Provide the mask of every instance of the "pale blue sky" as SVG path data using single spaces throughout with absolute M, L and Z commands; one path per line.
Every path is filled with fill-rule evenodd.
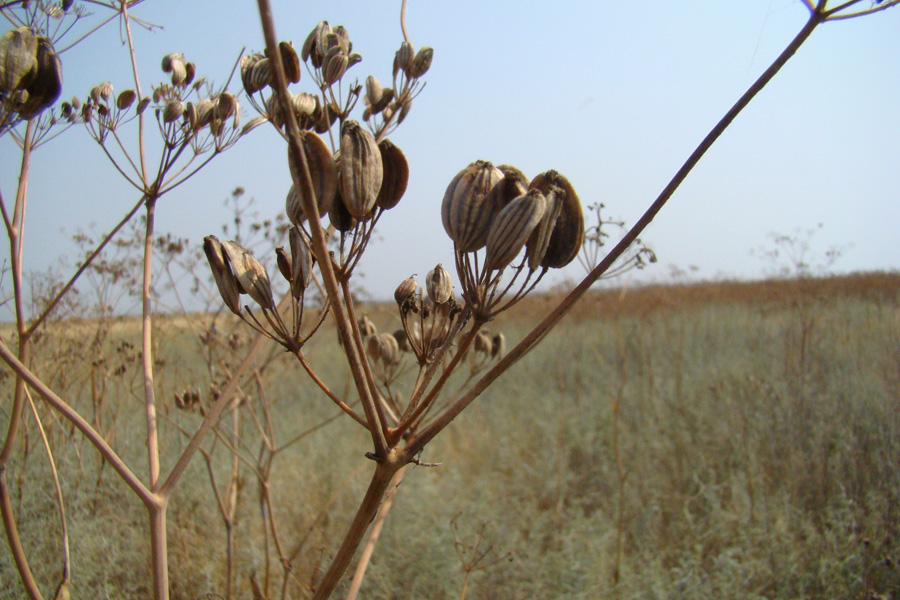
M 584 203 L 605 202 L 608 216 L 635 221 L 710 128 L 801 28 L 808 13 L 799 0 L 587 2 L 534 3 L 409 0 L 407 24 L 414 45 L 436 48 L 426 87 L 393 140 L 406 154 L 411 166 L 410 185 L 402 203 L 381 220 L 378 240 L 364 258 L 365 287 L 385 298 L 401 280 L 414 272 L 422 276 L 438 262 L 452 264 L 452 247 L 441 226 L 440 203 L 447 184 L 456 172 L 475 159 L 514 164 L 531 176 L 552 167 L 570 177 Z M 667 280 L 667 265 L 699 266 L 698 277 L 760 277 L 768 266 L 749 252 L 768 243 L 768 234 L 824 225 L 814 238 L 820 254 L 830 245 L 847 247 L 836 271 L 898 268 L 897 225 L 900 221 L 900 168 L 894 166 L 900 141 L 900 113 L 894 108 L 900 95 L 900 8 L 865 18 L 823 25 L 718 142 L 643 236 L 661 260 L 638 278 Z M 26 247 L 28 268 L 43 268 L 73 250 L 67 239 L 82 225 L 108 230 L 137 198 L 83 130 L 75 129 L 34 156 Z M 163 199 L 158 228 L 189 238 L 197 246 L 227 218 L 221 202 L 237 186 L 244 186 L 264 218 L 282 211 L 289 182 L 284 144 L 274 133 L 261 127 L 190 182 Z M 255 2 L 150 0 L 134 10 L 137 15 L 166 26 L 161 32 L 135 31 L 144 85 L 161 81 L 160 58 L 169 51 L 181 52 L 214 80 L 223 81 L 243 46 L 256 51 L 263 47 Z M 299 45 L 319 19 L 346 26 L 363 61 L 351 71 L 362 81 L 368 73 L 389 82 L 393 54 L 402 39 L 398 20 L 399 2 L 273 2 L 280 37 Z M 128 61 L 117 26 L 110 26 L 90 41 L 64 55 L 65 96 L 85 96 L 92 85 L 109 79 L 118 91 L 132 86 Z M 14 197 L 18 155 L 5 139 L 0 142 L 0 187 L 8 204 Z M 308 74 L 292 89 L 310 91 Z M 582 273 L 576 262 L 567 274 L 575 278 Z

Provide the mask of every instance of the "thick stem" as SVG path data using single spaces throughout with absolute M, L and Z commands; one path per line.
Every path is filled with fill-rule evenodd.
M 407 467 L 402 467 L 393 478 L 393 483 L 376 515 L 373 526 L 362 552 L 349 588 L 346 600 L 356 600 L 369 564 L 385 521 L 393 502 L 396 492 L 404 477 Z
M 155 210 L 155 198 L 148 198 L 147 203 L 146 225 L 144 243 L 142 301 L 142 362 L 143 374 L 149 472 L 149 487 L 151 491 L 156 492 L 158 488 L 159 472 L 159 456 L 157 422 L 155 402 L 152 336 L 152 298 L 151 294 L 152 262 Z
M 706 136 L 643 215 L 610 252 L 527 336 L 499 361 L 463 396 L 454 403 L 448 410 L 411 440 L 407 448 L 411 456 L 417 453 L 504 372 L 541 341 L 571 308 L 630 246 L 651 222 L 702 157 L 738 115 L 781 69 L 825 18 L 821 10 L 812 12 L 806 24 L 778 57 L 729 110 Z
M 315 591 L 313 600 L 324 600 L 330 597 L 349 565 L 369 526 L 376 514 L 383 498 L 396 472 L 406 464 L 405 453 L 394 448 L 386 458 L 378 462 L 370 484 L 339 550 Z
M 169 596 L 166 531 L 166 505 L 164 501 L 160 503 L 148 506 L 151 543 L 151 560 L 155 600 L 167 600 Z
M 13 516 L 14 513 L 9 492 L 5 481 L 6 469 L 5 465 L 0 464 L 0 514 L 2 518 L 8 544 L 25 592 L 30 600 L 42 600 L 42 596 L 29 566 L 24 548 L 22 547 L 15 520 Z

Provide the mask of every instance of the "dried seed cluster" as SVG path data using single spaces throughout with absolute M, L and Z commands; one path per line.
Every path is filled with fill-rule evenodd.
M 451 342 L 455 334 L 454 327 L 463 311 L 453 295 L 450 273 L 440 264 L 427 273 L 424 291 L 413 277 L 407 278 L 397 287 L 394 296 L 398 305 L 406 344 L 416 357 L 420 365 L 431 364 L 435 358 L 435 352 Z
M 16 116 L 22 119 L 31 119 L 53 104 L 60 95 L 62 86 L 62 63 L 54 49 L 52 41 L 48 37 L 36 35 L 30 27 L 23 26 L 7 32 L 0 38 L 0 103 L 4 121 L 10 121 Z
M 466 303 L 478 318 L 485 321 L 516 302 L 532 289 L 549 268 L 560 268 L 568 264 L 577 256 L 582 244 L 584 228 L 584 218 L 581 203 L 572 185 L 564 176 L 553 170 L 541 173 L 529 182 L 520 169 L 507 165 L 495 166 L 489 162 L 480 160 L 470 164 L 453 178 L 447 188 L 442 203 L 442 220 L 445 231 L 454 243 L 457 269 Z M 501 287 L 502 273 L 521 255 L 522 259 L 514 268 L 513 280 Z M 525 275 L 515 292 L 514 285 L 523 271 Z M 484 248 L 484 259 L 479 261 L 475 255 Z

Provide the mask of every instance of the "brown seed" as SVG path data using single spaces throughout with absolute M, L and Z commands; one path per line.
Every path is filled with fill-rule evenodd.
M 291 252 L 292 264 L 291 278 L 292 286 L 292 293 L 295 298 L 300 298 L 311 283 L 313 262 L 309 248 L 306 242 L 302 237 L 298 228 L 292 225 L 289 230 L 289 240 Z
M 251 95 L 265 86 L 257 86 L 253 78 L 253 68 L 258 62 L 265 59 L 264 55 L 255 52 L 255 54 L 245 55 L 241 56 L 240 67 L 241 80 L 247 94 Z
M 480 160 L 470 164 L 452 179 L 445 193 L 442 203 L 442 221 L 445 231 L 454 242 L 457 252 L 469 252 L 477 250 L 485 245 L 494 211 L 491 193 L 492 189 L 503 178 L 503 173 L 489 162 Z
M 546 210 L 546 200 L 541 192 L 531 189 L 528 193 L 512 201 L 497 214 L 492 223 L 487 243 L 486 258 L 486 269 L 500 270 L 506 267 L 519 253 L 539 223 Z
M 532 182 L 530 187 L 544 192 L 551 184 L 558 187 L 565 193 L 560 213 L 553 228 L 545 256 L 541 263 L 541 267 L 560 268 L 570 263 L 577 256 L 582 244 L 584 232 L 584 217 L 581 202 L 569 180 L 555 170 L 551 170 L 537 176 Z
M 128 89 L 130 90 L 125 90 L 119 94 L 118 99 L 117 97 L 116 105 L 119 110 L 127 110 L 134 102 L 137 97 L 135 91 Z
M 405 40 L 401 45 L 400 49 L 396 52 L 393 67 L 393 76 L 395 77 L 401 69 L 403 72 L 408 74 L 409 69 L 411 68 L 414 60 L 414 50 L 412 45 Z
M 428 272 L 426 279 L 426 287 L 429 299 L 436 305 L 442 305 L 448 302 L 452 293 L 452 284 L 449 272 L 439 263 L 435 268 Z
M 7 32 L 0 39 L 0 89 L 10 92 L 26 87 L 36 75 L 37 59 L 37 39 L 29 27 L 21 27 Z
M 235 314 L 240 314 L 241 310 L 237 283 L 231 271 L 226 262 L 222 245 L 215 235 L 205 236 L 203 247 L 209 263 L 217 287 L 227 307 Z
M 414 78 L 422 77 L 429 69 L 431 65 L 433 57 L 433 49 L 427 46 L 421 48 L 416 54 L 413 63 L 408 72 L 409 77 Z
M 331 208 L 328 213 L 330 224 L 338 231 L 344 233 L 349 231 L 356 227 L 358 221 L 349 212 L 343 200 L 340 190 L 338 190 L 334 197 Z
M 497 167 L 503 174 L 503 177 L 493 189 L 493 199 L 495 210 L 499 211 L 513 200 L 525 194 L 528 190 L 529 181 L 521 170 L 513 166 L 504 164 Z
M 282 41 L 279 44 L 279 50 L 281 55 L 285 76 L 290 83 L 295 83 L 299 82 L 301 77 L 300 60 L 293 46 L 290 42 Z
M 275 307 L 268 275 L 265 269 L 251 253 L 235 241 L 226 241 L 221 243 L 224 256 L 237 282 L 239 291 L 246 293 L 264 309 L 271 309 Z
M 45 37 L 38 37 L 36 58 L 35 75 L 31 81 L 25 88 L 29 95 L 28 99 L 19 110 L 21 118 L 30 119 L 54 103 L 60 94 L 62 86 L 62 67 L 60 59 L 54 49 L 51 41 Z
M 368 218 L 374 206 L 382 185 L 384 170 L 381 153 L 372 135 L 353 120 L 348 120 L 342 125 L 340 147 L 341 151 L 340 182 L 341 194 L 348 212 L 354 217 L 361 220 Z
M 388 139 L 384 139 L 378 145 L 381 154 L 383 167 L 383 177 L 382 184 L 376 199 L 376 205 L 383 209 L 388 210 L 396 206 L 406 191 L 409 177 L 409 168 L 408 163 L 403 152 Z
M 544 196 L 547 201 L 547 208 L 541 222 L 534 230 L 526 245 L 526 254 L 528 258 L 528 265 L 530 270 L 535 270 L 541 265 L 547 250 L 553 229 L 557 221 L 564 202 L 564 192 L 555 185 L 547 186 Z
M 327 84 L 332 85 L 342 78 L 348 67 L 348 56 L 342 52 L 339 46 L 334 46 L 329 51 L 324 60 L 322 70 L 323 78 Z
M 300 133 L 320 217 L 325 215 L 331 208 L 337 188 L 337 174 L 333 157 L 324 140 L 313 132 L 305 131 Z M 300 196 L 296 191 L 292 183 L 286 202 L 286 214 L 292 223 L 299 225 L 307 219 Z M 299 166 L 295 163 L 289 150 L 289 163 L 293 181 L 301 181 Z
M 185 103 L 180 100 L 172 100 L 167 102 L 163 113 L 163 121 L 166 123 L 170 123 L 178 119 L 184 114 L 185 108 Z
M 414 294 L 418 285 L 416 281 L 413 277 L 409 277 L 401 282 L 401 283 L 396 289 L 394 294 L 395 300 L 401 306 L 408 298 Z

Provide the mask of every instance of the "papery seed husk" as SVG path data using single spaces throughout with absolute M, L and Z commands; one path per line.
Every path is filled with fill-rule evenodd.
M 295 225 L 289 228 L 289 241 L 291 250 L 292 264 L 292 293 L 294 297 L 299 299 L 310 285 L 312 278 L 312 272 L 313 260 L 307 244 L 301 235 L 299 230 Z
M 258 115 L 246 123 L 242 128 L 241 135 L 245 135 L 262 124 L 268 121 L 267 117 L 263 115 Z
M 166 123 L 170 123 L 178 119 L 184 114 L 185 108 L 185 103 L 180 100 L 170 100 L 166 105 L 163 114 L 163 121 Z
M 247 94 L 250 95 L 261 89 L 256 87 L 253 82 L 252 75 L 253 66 L 260 60 L 264 58 L 262 54 L 258 54 L 246 55 L 242 55 L 240 63 L 240 73 L 242 83 Z
M 187 102 L 185 109 L 185 117 L 189 125 L 192 130 L 197 131 L 198 129 L 198 115 L 196 107 L 192 102 Z
M 20 116 L 24 119 L 30 119 L 54 103 L 61 93 L 62 85 L 62 67 L 60 59 L 55 51 L 49 38 L 43 37 L 38 37 L 36 58 L 35 75 L 25 88 L 29 94 L 29 98 L 20 109 Z
M 505 338 L 504 334 L 502 332 L 498 332 L 492 339 L 492 345 L 491 358 L 498 359 L 498 360 L 504 356 L 506 347 Z
M 109 81 L 105 81 L 97 86 L 98 93 L 100 98 L 104 100 L 108 100 L 113 94 L 114 89 L 112 85 Z
M 470 164 L 453 178 L 447 188 L 442 203 L 442 221 L 445 231 L 454 243 L 458 252 L 469 252 L 477 250 L 485 245 L 494 211 L 491 193 L 492 189 L 503 176 L 502 172 L 489 162 L 480 160 Z
M 409 277 L 401 282 L 396 289 L 394 293 L 394 297 L 398 305 L 402 305 L 406 300 L 408 298 L 414 294 L 418 285 L 416 281 L 413 277 Z
M 237 100 L 233 95 L 227 92 L 223 92 L 218 98 L 216 102 L 216 117 L 223 120 L 233 115 L 237 107 Z
M 215 117 L 217 106 L 215 102 L 208 98 L 203 98 L 196 104 L 197 120 L 197 127 L 201 128 L 211 123 Z
M 408 41 L 403 41 L 400 48 L 395 54 L 393 74 L 395 77 L 400 69 L 405 73 L 407 73 L 412 65 L 415 55 L 413 47 Z
M 504 164 L 497 167 L 503 174 L 503 177 L 492 190 L 493 200 L 495 210 L 498 211 L 515 199 L 525 194 L 528 190 L 529 182 L 527 178 L 521 170 L 513 166 Z
M 333 28 L 333 33 L 338 39 L 343 53 L 348 54 L 352 51 L 352 43 L 350 39 L 348 30 L 342 25 L 338 25 Z
M 328 213 L 330 224 L 339 232 L 344 233 L 349 231 L 356 227 L 357 223 L 357 219 L 350 214 L 343 200 L 340 190 L 338 190 L 334 197 L 331 208 Z
M 330 85 L 334 84 L 342 78 L 348 67 L 348 56 L 342 53 L 339 47 L 333 47 L 326 56 L 323 62 L 322 74 L 325 82 Z
M 486 268 L 497 270 L 505 268 L 519 253 L 539 223 L 546 209 L 546 200 L 539 190 L 530 190 L 528 193 L 512 201 L 497 214 L 492 223 L 487 243 L 486 258 Z
M 399 362 L 400 354 L 399 345 L 397 340 L 392 333 L 386 332 L 378 335 L 377 337 L 380 354 L 380 358 L 385 366 L 390 366 Z
M 282 41 L 279 44 L 279 50 L 281 55 L 285 76 L 290 83 L 295 83 L 299 82 L 301 77 L 300 60 L 293 46 L 290 42 Z
M 555 185 L 545 186 L 544 196 L 547 202 L 547 207 L 539 225 L 535 228 L 526 244 L 526 255 L 528 259 L 528 268 L 533 271 L 540 267 L 547 250 L 553 229 L 557 221 L 563 205 L 565 192 Z
M 203 247 L 212 271 L 215 283 L 226 305 L 233 313 L 237 314 L 241 312 L 238 287 L 233 275 L 225 260 L 224 251 L 221 244 L 215 235 L 205 236 Z
M 362 61 L 362 57 L 360 53 L 353 52 L 348 55 L 348 60 L 346 69 L 348 70 L 356 64 Z
M 442 305 L 448 302 L 452 294 L 452 284 L 449 272 L 439 263 L 435 268 L 428 272 L 426 279 L 426 287 L 429 299 L 436 305 Z
M 315 114 L 319 107 L 319 103 L 318 96 L 304 92 L 298 92 L 292 96 L 291 100 L 294 111 L 299 120 L 310 117 Z
M 425 46 L 418 51 L 408 72 L 409 77 L 414 78 L 419 78 L 426 74 L 431 65 L 433 57 L 433 49 L 429 47 Z
M 271 309 L 275 307 L 268 275 L 265 269 L 251 253 L 235 241 L 226 241 L 221 243 L 224 255 L 239 285 L 239 289 L 248 294 L 262 309 Z
M 196 73 L 196 65 L 192 62 L 186 62 L 185 65 L 185 71 L 186 75 L 183 84 L 185 87 L 189 86 L 194 80 Z
M 272 82 L 270 61 L 266 58 L 262 58 L 252 66 L 249 77 L 251 86 L 254 91 L 261 90 Z
M 308 131 L 302 131 L 301 136 L 302 144 L 306 159 L 320 217 L 328 213 L 333 201 L 338 185 L 338 176 L 333 157 L 326 143 L 315 133 Z M 304 210 L 300 195 L 294 191 L 293 205 L 290 191 L 287 200 L 287 215 L 291 222 L 298 225 L 302 223 L 307 217 Z M 289 163 L 293 181 L 302 182 L 299 166 L 295 162 L 289 149 Z
M 376 205 L 383 209 L 388 210 L 394 207 L 399 203 L 407 188 L 409 176 L 409 168 L 408 163 L 403 152 L 388 139 L 383 139 L 378 145 L 381 154 L 383 167 L 383 175 L 382 184 L 376 200 Z
M 365 79 L 365 85 L 366 93 L 365 97 L 366 103 L 370 106 L 376 106 L 381 99 L 383 93 L 383 89 L 379 81 L 374 76 L 370 75 Z
M 292 266 L 291 259 L 284 247 L 280 246 L 275 248 L 276 256 L 276 264 L 279 271 L 283 278 L 290 284 L 292 280 Z
M 341 196 L 348 211 L 353 217 L 363 220 L 367 218 L 375 205 L 382 185 L 384 170 L 381 152 L 372 135 L 355 121 L 349 120 L 342 125 L 340 146 L 341 154 L 340 181 Z
M 570 181 L 555 170 L 551 170 L 536 176 L 529 187 L 543 191 L 550 185 L 555 185 L 563 190 L 564 196 L 560 213 L 553 228 L 545 256 L 540 265 L 551 268 L 561 268 L 570 263 L 577 256 L 582 244 L 584 232 L 584 218 L 582 204 Z
M 187 71 L 185 63 L 180 60 L 173 60 L 171 64 L 172 67 L 171 72 L 171 81 L 174 86 L 179 86 L 186 85 Z
M 167 73 L 171 72 L 174 67 L 174 63 L 179 62 L 183 62 L 184 58 L 182 54 L 174 53 L 169 53 L 164 56 L 161 63 L 161 67 L 163 71 Z
M 116 105 L 119 110 L 125 110 L 129 108 L 134 102 L 137 96 L 135 91 L 128 89 L 121 92 L 117 98 Z

